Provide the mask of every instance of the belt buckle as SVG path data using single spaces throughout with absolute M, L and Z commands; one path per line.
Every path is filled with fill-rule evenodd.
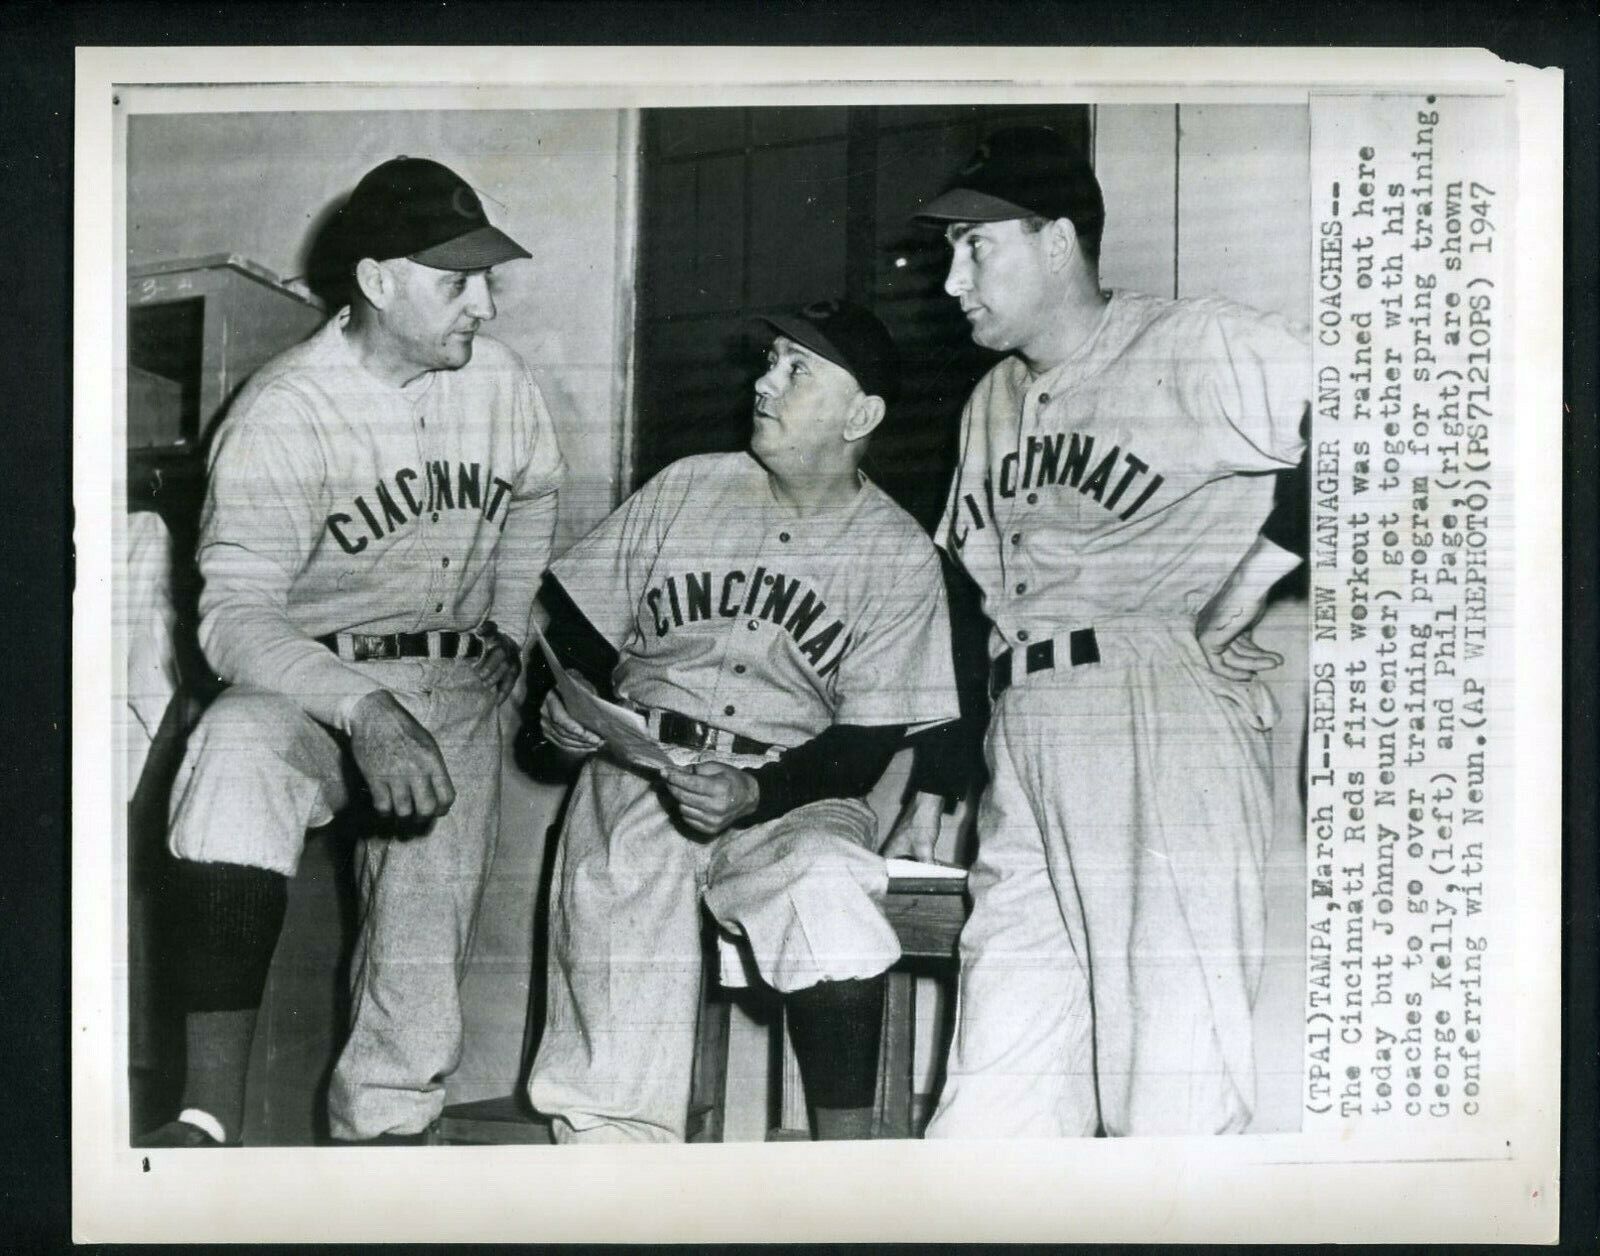
M 703 751 L 712 732 L 709 725 L 678 712 L 663 710 L 658 717 L 657 728 L 659 739 L 692 751 Z
M 398 643 L 392 638 L 381 635 L 363 634 L 354 634 L 352 641 L 352 649 L 356 661 L 367 661 L 391 659 L 398 654 Z

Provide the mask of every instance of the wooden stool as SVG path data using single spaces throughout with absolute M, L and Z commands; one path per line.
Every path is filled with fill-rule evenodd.
M 907 962 L 932 961 L 951 966 L 956 961 L 959 936 L 967 916 L 966 877 L 891 876 L 884 912 L 901 942 L 903 957 L 887 974 L 874 1126 L 877 1138 L 913 1138 L 914 1044 L 916 1021 L 916 972 L 910 970 Z M 769 1141 L 810 1140 L 809 1118 L 797 1061 L 781 1016 L 777 1027 L 783 1060 L 779 1077 L 779 1125 L 768 1133 Z

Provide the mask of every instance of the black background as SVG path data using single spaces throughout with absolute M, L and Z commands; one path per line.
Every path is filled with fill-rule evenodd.
M 71 547 L 70 403 L 73 53 L 74 45 L 225 44 L 639 44 L 701 41 L 720 44 L 1149 45 L 1481 46 L 1511 60 L 1566 69 L 1566 484 L 1548 486 L 1549 506 L 1563 503 L 1566 556 L 1564 865 L 1563 1248 L 1594 1252 L 1597 1232 L 1596 1069 L 1600 1038 L 1596 1017 L 1595 702 L 1595 541 L 1597 306 L 1596 154 L 1600 138 L 1595 92 L 1598 17 L 1593 2 L 1248 2 L 1130 4 L 1125 0 L 1043 3 L 925 0 L 901 5 L 788 0 L 763 3 L 390 3 L 264 4 L 9 4 L 0 11 L 0 290 L 9 298 L 0 332 L 5 382 L 0 539 L 5 590 L 0 692 L 9 738 L 0 767 L 0 1095 L 0 1241 L 11 1251 L 54 1251 L 69 1242 L 69 730 Z

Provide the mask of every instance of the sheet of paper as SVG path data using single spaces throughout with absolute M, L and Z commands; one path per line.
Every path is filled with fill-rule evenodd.
M 671 768 L 674 764 L 649 733 L 643 717 L 636 712 L 601 698 L 576 682 L 561 665 L 541 633 L 535 628 L 535 638 L 556 683 L 557 690 L 571 715 L 591 731 L 604 739 L 606 748 L 626 763 L 651 771 Z
M 886 860 L 891 880 L 912 878 L 962 880 L 967 876 L 967 870 L 960 866 L 939 862 L 927 862 L 901 857 L 891 857 Z

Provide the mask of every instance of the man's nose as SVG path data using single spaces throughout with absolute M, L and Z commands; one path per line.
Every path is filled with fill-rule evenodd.
M 491 321 L 496 315 L 496 307 L 487 276 L 483 274 L 476 274 L 469 279 L 467 312 L 472 317 L 480 321 Z
M 971 288 L 968 266 L 962 257 L 955 255 L 951 260 L 944 286 L 944 290 L 952 297 L 958 297 Z
M 765 398 L 777 396 L 780 390 L 775 377 L 777 369 L 774 365 L 768 368 L 766 372 L 759 377 L 755 384 L 755 391 L 758 396 Z

